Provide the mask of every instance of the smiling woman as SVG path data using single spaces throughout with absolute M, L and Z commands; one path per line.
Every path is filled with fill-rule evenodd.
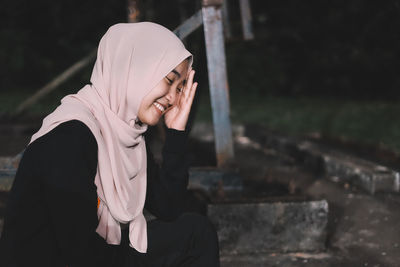
M 187 105 L 187 101 L 193 99 L 197 87 L 197 83 L 193 83 L 194 74 L 194 70 L 189 70 L 189 64 L 191 64 L 191 57 L 188 57 L 177 66 L 154 87 L 149 94 L 144 97 L 139 107 L 138 117 L 141 122 L 150 125 L 155 125 L 159 120 L 161 116 L 165 114 L 165 121 L 168 128 L 173 128 L 179 130 L 184 130 L 188 119 L 189 111 L 191 110 L 181 110 L 185 108 L 191 108 Z
M 21 160 L 10 195 L 0 242 L 0 257 L 3 266 L 45 266 L 52 267 L 97 266 L 129 267 L 148 266 L 219 266 L 219 252 L 216 231 L 205 216 L 184 212 L 187 195 L 188 172 L 185 154 L 187 135 L 185 128 L 195 94 L 197 83 L 193 83 L 194 72 L 191 68 L 192 56 L 174 34 L 162 26 L 152 23 L 144 23 L 119 24 L 112 26 L 100 41 L 97 58 L 89 84 L 83 87 L 77 94 L 66 96 L 57 109 L 43 120 L 43 125 L 32 138 Z M 162 167 L 159 168 L 146 148 L 144 136 L 147 126 L 156 124 L 164 114 L 167 127 Z M 155 221 L 146 222 L 143 212 L 144 207 L 157 217 Z

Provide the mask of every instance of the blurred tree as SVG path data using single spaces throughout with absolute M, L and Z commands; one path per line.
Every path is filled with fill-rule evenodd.
M 0 33 L 0 61 L 2 62 L 0 72 L 0 88 L 20 88 L 35 89 L 41 86 L 69 66 L 84 56 L 96 46 L 101 36 L 109 26 L 115 23 L 125 21 L 125 1 L 104 0 L 100 1 L 89 0 L 85 1 L 71 0 L 52 1 L 48 0 L 38 0 L 34 1 L 22 0 L 1 0 L 0 7 L 1 24 Z
M 236 37 L 241 36 L 240 17 L 238 3 L 230 0 L 230 13 L 233 38 L 227 46 L 230 73 L 230 77 L 236 83 L 245 85 L 252 84 L 247 91 L 262 95 L 278 95 L 299 96 L 316 95 L 332 97 L 348 97 L 360 99 L 400 99 L 400 77 L 397 73 L 400 68 L 400 18 L 399 14 L 400 0 L 374 1 L 352 0 L 317 0 L 251 1 L 254 28 L 257 39 L 244 45 Z M 60 72 L 87 54 L 91 49 L 95 48 L 101 36 L 111 24 L 126 21 L 127 0 L 61 0 L 57 1 L 43 0 L 30 1 L 26 0 L 0 0 L 0 86 L 1 90 L 23 88 L 34 90 L 42 86 Z M 162 1 L 142 0 L 142 19 L 155 21 L 173 30 L 180 22 L 181 17 L 190 16 L 199 6 L 200 1 L 180 0 Z M 200 31 L 188 39 L 188 45 L 198 50 L 203 41 Z M 236 70 L 243 66 L 251 66 L 238 75 Z M 201 55 L 200 51 L 195 53 Z

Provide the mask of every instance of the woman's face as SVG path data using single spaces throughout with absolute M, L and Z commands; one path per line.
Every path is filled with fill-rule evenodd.
M 138 115 L 139 120 L 143 123 L 149 125 L 155 125 L 164 114 L 174 105 L 175 105 L 186 82 L 189 60 L 184 60 L 177 66 L 166 76 L 143 98 L 139 108 Z

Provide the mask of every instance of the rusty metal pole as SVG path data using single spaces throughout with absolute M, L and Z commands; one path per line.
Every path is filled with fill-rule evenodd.
M 127 21 L 130 23 L 138 22 L 140 19 L 140 0 L 127 0 Z
M 223 0 L 202 0 L 202 13 L 204 29 L 206 49 L 209 83 L 213 118 L 215 141 L 217 161 L 218 167 L 224 167 L 234 159 L 233 141 L 230 118 L 229 92 L 227 76 L 224 40 L 222 21 L 221 7 Z
M 252 25 L 252 18 L 250 5 L 249 0 L 240 0 L 240 8 L 242 24 L 244 39 L 247 40 L 253 40 L 254 38 L 253 30 Z

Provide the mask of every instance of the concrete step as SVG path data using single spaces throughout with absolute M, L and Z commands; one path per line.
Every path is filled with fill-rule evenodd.
M 228 192 L 243 191 L 243 183 L 242 178 L 237 173 L 230 171 L 224 171 L 214 167 L 197 167 L 195 168 L 190 168 L 189 173 L 189 189 L 201 190 L 210 194 L 214 195 L 222 192 Z
M 288 154 L 297 159 L 298 162 L 307 166 L 317 171 L 322 171 L 327 178 L 332 178 L 336 181 L 348 182 L 357 186 L 371 194 L 378 192 L 400 193 L 400 176 L 399 172 L 377 163 L 356 157 L 329 147 L 325 147 L 316 143 L 309 141 L 293 139 L 265 132 L 262 136 L 252 135 L 251 131 L 246 131 L 252 141 L 265 148 L 272 148 L 282 153 Z
M 379 192 L 400 192 L 400 173 L 385 166 L 340 152 L 339 151 L 331 150 L 325 151 L 312 142 L 304 141 L 298 144 L 299 150 L 303 152 L 306 157 L 311 158 L 319 158 L 324 166 L 322 166 L 326 176 L 332 178 L 337 181 L 349 182 L 372 194 Z
M 366 266 L 387 266 L 379 264 L 379 261 L 361 261 L 353 255 L 345 255 L 330 251 L 319 253 L 265 253 L 259 254 L 255 253 L 232 255 L 221 255 L 221 267 L 259 267 L 263 266 L 274 267 L 326 267 L 339 266 L 343 267 Z
M 208 216 L 216 227 L 218 234 L 222 253 L 233 254 L 260 253 L 268 252 L 321 251 L 325 249 L 326 238 L 327 234 L 328 208 L 328 203 L 324 200 L 317 201 L 256 203 L 228 203 L 212 204 L 208 205 Z

